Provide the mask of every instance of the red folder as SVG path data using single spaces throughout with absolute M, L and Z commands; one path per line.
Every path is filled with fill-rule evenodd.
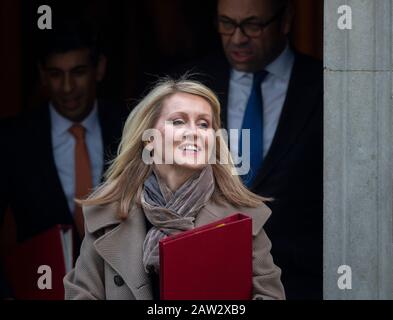
M 58 225 L 20 244 L 6 257 L 4 262 L 6 275 L 14 295 L 15 299 L 32 300 L 64 300 L 64 293 L 63 278 L 67 272 L 71 270 L 73 266 L 73 254 L 72 227 Z M 38 285 L 39 278 L 45 275 L 49 275 L 47 267 L 42 270 L 38 270 L 40 266 L 49 266 L 51 271 L 51 289 L 40 289 Z M 43 281 L 44 285 L 49 282 Z
M 212 223 L 162 239 L 159 244 L 160 256 L 160 294 L 162 300 L 249 300 L 252 296 L 252 218 L 238 213 Z

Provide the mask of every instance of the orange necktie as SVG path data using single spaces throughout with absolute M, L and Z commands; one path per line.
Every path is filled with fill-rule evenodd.
M 68 130 L 74 137 L 76 141 L 75 148 L 75 199 L 83 199 L 88 195 L 92 188 L 92 178 L 90 161 L 86 143 L 85 142 L 85 128 L 81 125 L 75 124 Z M 75 204 L 74 220 L 76 228 L 82 240 L 84 236 L 84 221 L 82 209 L 81 205 Z

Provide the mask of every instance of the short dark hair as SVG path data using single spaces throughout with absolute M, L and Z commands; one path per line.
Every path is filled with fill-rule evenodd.
M 288 0 L 275 0 L 271 3 L 273 3 L 275 10 L 278 10 L 288 6 L 289 4 L 290 6 L 290 1 Z
M 271 0 L 272 5 L 274 10 L 278 10 L 287 6 L 291 4 L 290 1 L 292 0 Z M 217 10 L 219 2 L 219 0 L 216 0 L 216 6 L 215 4 L 216 12 L 216 16 L 217 14 Z
M 63 20 L 54 25 L 52 30 L 45 30 L 39 39 L 38 60 L 43 66 L 49 57 L 54 54 L 62 53 L 66 53 L 70 51 L 88 48 L 90 53 L 91 62 L 97 66 L 99 58 L 102 53 L 99 43 L 99 33 L 91 26 L 84 21 L 72 20 Z

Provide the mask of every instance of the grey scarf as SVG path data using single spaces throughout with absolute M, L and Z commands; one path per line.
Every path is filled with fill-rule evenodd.
M 194 228 L 194 223 L 195 217 L 199 211 L 210 199 L 214 191 L 214 179 L 212 169 L 209 164 L 201 172 L 194 175 L 188 180 L 174 193 L 160 179 L 157 173 L 153 170 L 152 174 L 145 180 L 141 200 L 142 208 L 147 218 L 153 226 L 146 235 L 143 247 L 143 263 L 147 273 L 152 269 L 159 274 L 159 240 L 164 237 Z

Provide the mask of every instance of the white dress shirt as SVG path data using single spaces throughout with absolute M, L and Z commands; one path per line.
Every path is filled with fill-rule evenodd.
M 264 115 L 263 120 L 263 155 L 265 157 L 269 150 L 276 131 L 281 113 L 285 100 L 287 92 L 294 61 L 294 54 L 288 45 L 281 54 L 270 64 L 264 69 L 269 72 L 261 86 L 263 101 L 263 111 Z M 239 71 L 232 69 L 231 71 L 229 87 L 227 117 L 228 129 L 234 129 L 241 130 L 244 115 L 249 97 L 251 93 L 253 78 L 253 74 Z M 238 151 L 238 141 L 233 140 L 230 145 L 233 156 L 237 155 Z
M 53 154 L 55 163 L 60 181 L 69 206 L 70 212 L 74 213 L 75 204 L 74 200 L 75 196 L 75 138 L 68 130 L 74 123 L 58 113 L 52 104 L 50 104 L 51 133 Z M 100 125 L 98 115 L 97 103 L 96 101 L 94 107 L 89 115 L 80 123 L 85 129 L 85 140 L 87 147 L 91 164 L 93 184 L 95 188 L 100 182 L 103 170 L 104 158 L 104 149 Z

